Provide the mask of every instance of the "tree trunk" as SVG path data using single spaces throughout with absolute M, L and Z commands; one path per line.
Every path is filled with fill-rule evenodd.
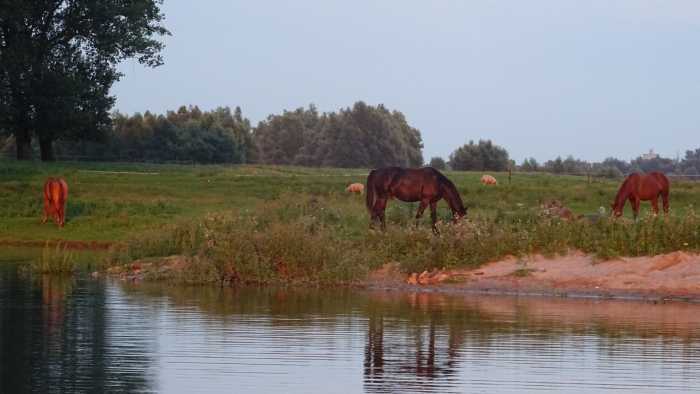
M 27 130 L 22 130 L 15 133 L 16 155 L 17 160 L 31 160 L 31 133 Z
M 44 161 L 55 161 L 52 142 L 54 141 L 50 138 L 40 138 L 40 142 L 41 160 Z

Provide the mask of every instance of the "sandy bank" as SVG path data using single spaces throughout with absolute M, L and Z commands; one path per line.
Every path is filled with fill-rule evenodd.
M 370 274 L 367 279 L 356 284 L 362 287 L 373 289 L 442 292 L 471 292 L 497 294 L 523 294 L 580 297 L 625 298 L 660 300 L 679 300 L 700 302 L 700 255 L 680 251 L 651 257 L 620 258 L 607 261 L 599 261 L 591 256 L 578 252 L 550 258 L 538 255 L 525 258 L 509 257 L 499 261 L 488 263 L 476 269 L 453 269 L 407 275 L 399 270 L 398 264 L 388 264 Z M 181 256 L 172 256 L 164 258 L 140 260 L 127 265 L 110 268 L 106 274 L 130 281 L 173 279 L 187 277 L 195 261 Z M 236 278 L 228 278 L 227 284 L 242 283 Z
M 520 259 L 513 257 L 483 265 L 477 269 L 455 269 L 408 275 L 400 275 L 389 264 L 371 275 L 369 280 L 371 287 L 398 286 L 416 289 L 451 290 L 497 293 L 535 294 L 569 296 L 588 296 L 620 298 L 677 299 L 693 301 L 700 301 L 700 255 L 678 251 L 672 253 L 650 257 L 619 258 L 607 261 L 598 261 L 588 254 L 576 253 L 550 258 L 535 256 Z

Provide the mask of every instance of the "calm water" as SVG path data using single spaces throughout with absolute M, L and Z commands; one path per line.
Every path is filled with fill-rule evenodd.
M 241 290 L 133 285 L 101 280 L 46 277 L 29 280 L 19 278 L 12 269 L 0 272 L 0 392 L 156 392 L 179 393 L 222 392 L 348 393 L 359 392 L 459 392 L 482 393 L 509 392 L 700 392 L 700 306 L 683 304 L 657 305 L 646 303 L 379 292 Z

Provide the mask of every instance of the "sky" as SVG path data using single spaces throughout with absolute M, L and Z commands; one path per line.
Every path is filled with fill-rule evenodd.
M 149 111 L 160 113 L 186 105 L 198 105 L 203 111 L 220 106 L 240 107 L 254 125 L 268 116 L 314 103 L 320 111 L 335 111 L 359 100 L 401 111 L 411 125 L 422 131 L 425 161 L 434 156 L 448 157 L 457 147 L 471 140 L 488 139 L 506 148 L 517 163 L 530 156 L 541 162 L 561 155 L 596 161 L 612 156 L 630 160 L 651 149 L 672 158 L 700 144 L 700 0 L 530 0 L 526 1 L 414 0 L 295 1 L 165 0 L 162 9 L 172 36 L 165 38 L 164 65 L 151 70 L 130 59 L 119 66 L 124 76 L 111 91 L 117 98 L 116 109 L 127 114 Z

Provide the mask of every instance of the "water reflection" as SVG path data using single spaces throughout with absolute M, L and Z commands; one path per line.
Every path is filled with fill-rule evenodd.
M 12 275 L 0 275 L 0 392 L 40 391 L 278 392 L 535 392 L 540 390 L 602 392 L 625 390 L 637 392 L 692 392 L 700 389 L 700 306 L 688 304 L 655 305 L 646 303 L 534 298 L 488 297 L 419 293 L 314 290 L 230 289 L 142 285 L 48 277 L 27 281 Z
M 228 332 L 221 340 L 235 348 L 241 344 L 260 346 L 261 340 L 276 348 L 264 361 L 242 353 L 233 358 L 243 363 L 259 362 L 259 368 L 249 370 L 262 374 L 275 370 L 274 363 L 320 361 L 307 378 L 317 383 L 325 381 L 344 382 L 351 388 L 368 392 L 460 392 L 468 390 L 528 392 L 545 388 L 558 390 L 575 389 L 601 392 L 631 388 L 656 391 L 700 388 L 697 374 L 700 370 L 700 306 L 680 303 L 661 305 L 634 302 L 500 297 L 482 297 L 421 293 L 377 292 L 285 291 L 177 288 L 138 286 L 124 289 L 132 296 L 145 299 L 156 297 L 167 301 L 175 309 L 195 310 L 209 316 L 208 323 L 219 322 L 225 327 L 233 327 L 246 339 L 240 342 L 236 334 Z M 309 391 L 302 378 L 285 381 L 300 392 Z M 342 377 L 328 373 L 327 368 L 342 366 L 348 374 Z M 355 387 L 347 376 L 360 372 L 363 387 Z M 320 391 L 351 392 L 322 384 Z M 362 352 L 357 364 L 348 365 L 347 361 Z M 359 331 L 362 335 L 360 348 L 355 340 Z M 227 330 L 208 326 L 207 331 Z M 265 381 L 271 384 L 277 380 L 269 376 Z
M 77 281 L 70 277 L 46 276 L 30 279 L 18 277 L 15 270 L 4 270 L 0 274 L 0 357 L 0 393 L 25 392 L 69 392 L 141 391 L 153 386 L 144 373 L 152 361 L 150 357 L 140 358 L 124 350 L 123 344 L 110 344 L 110 325 L 104 285 L 89 281 Z M 124 376 L 125 366 L 131 371 Z

